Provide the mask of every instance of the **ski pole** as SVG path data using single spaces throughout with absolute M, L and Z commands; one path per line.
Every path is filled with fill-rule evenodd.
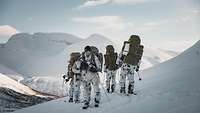
M 139 78 L 140 82 L 142 79 L 140 76 L 139 72 L 138 71 L 137 74 Z
M 64 97 L 64 79 L 63 77 L 62 86 L 62 94 Z

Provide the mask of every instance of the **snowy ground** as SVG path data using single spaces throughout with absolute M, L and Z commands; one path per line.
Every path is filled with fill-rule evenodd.
M 200 81 L 199 83 L 200 75 L 199 77 L 200 69 L 200 41 L 195 44 L 195 45 L 178 56 L 168 61 L 147 70 L 145 70 L 140 74 L 143 76 L 143 80 L 140 82 L 136 79 L 136 92 L 139 94 L 136 96 L 123 96 L 117 93 L 106 95 L 102 88 L 102 100 L 99 108 L 90 108 L 87 110 L 82 110 L 81 108 L 82 104 L 72 104 L 63 102 L 68 98 L 63 98 L 51 101 L 46 103 L 21 110 L 14 112 L 17 113 L 56 113 L 54 112 L 61 113 L 134 113 L 132 112 L 139 113 L 200 113 Z

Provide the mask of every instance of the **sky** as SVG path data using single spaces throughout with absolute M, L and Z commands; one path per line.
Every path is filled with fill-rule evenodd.
M 164 49 L 168 49 L 178 51 L 182 51 L 190 46 L 200 39 L 200 0 L 0 0 L 0 41 L 4 41 L 13 34 L 23 32 L 33 33 L 38 32 L 63 32 L 73 34 L 82 38 L 86 38 L 92 34 L 97 33 L 103 35 L 107 37 L 113 41 L 118 44 L 122 44 L 124 40 L 128 40 L 131 34 L 136 34 L 140 36 L 144 45 L 146 45 Z

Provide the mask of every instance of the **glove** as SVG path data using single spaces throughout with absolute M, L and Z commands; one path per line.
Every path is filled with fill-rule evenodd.
M 67 76 L 68 75 L 63 75 L 63 79 L 65 79 Z
M 95 72 L 93 73 L 98 72 L 96 67 L 93 65 L 89 65 L 89 71 L 93 72 Z
M 63 79 L 67 82 L 69 81 L 68 75 L 63 75 Z
M 139 70 L 139 66 L 137 66 L 135 71 L 138 72 Z
M 119 69 L 121 67 L 117 64 L 115 64 L 115 70 Z
M 81 63 L 81 69 L 83 70 L 87 70 L 88 69 L 88 65 L 87 62 L 83 61 Z

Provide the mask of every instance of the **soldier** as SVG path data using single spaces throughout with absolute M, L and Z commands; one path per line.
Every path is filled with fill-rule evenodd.
M 129 40 L 130 41 L 125 41 L 121 52 L 117 60 L 117 64 L 121 66 L 120 81 L 120 93 L 126 93 L 126 78 L 128 78 L 128 93 L 131 94 L 137 94 L 135 93 L 134 92 L 134 77 L 135 71 L 139 71 L 139 67 L 141 58 L 143 53 L 143 46 L 141 45 L 140 44 L 141 41 L 139 36 L 137 35 L 132 35 Z
M 116 79 L 116 74 L 118 67 L 117 63 L 116 65 L 117 56 L 118 56 L 116 52 L 114 51 L 114 47 L 112 45 L 108 45 L 106 48 L 106 54 L 104 56 L 105 62 L 104 67 L 104 71 L 106 74 L 106 85 L 107 91 L 109 94 L 111 88 L 111 92 L 112 94 L 115 90 L 116 82 L 115 77 Z
M 70 79 L 69 90 L 69 102 L 71 102 L 75 101 L 75 103 L 78 103 L 80 101 L 79 98 L 80 92 L 81 76 L 80 69 L 77 67 L 80 67 L 79 64 L 80 66 L 80 62 L 79 59 L 81 55 L 79 52 L 73 52 L 72 54 L 71 52 L 70 59 L 68 66 L 68 70 L 67 75 L 64 75 L 63 77 L 67 83 Z
M 94 90 L 95 96 L 94 100 L 95 104 L 95 107 L 98 107 L 100 102 L 100 89 L 99 85 L 100 83 L 100 79 L 98 73 L 100 70 L 101 72 L 101 64 L 97 56 L 93 53 L 91 48 L 90 46 L 86 46 L 84 49 L 84 53 L 83 51 L 82 55 L 80 59 L 81 61 L 81 67 L 82 78 L 83 76 L 82 82 L 84 89 L 84 104 L 83 109 L 87 109 L 89 106 L 90 101 L 91 97 L 91 87 L 92 85 Z

